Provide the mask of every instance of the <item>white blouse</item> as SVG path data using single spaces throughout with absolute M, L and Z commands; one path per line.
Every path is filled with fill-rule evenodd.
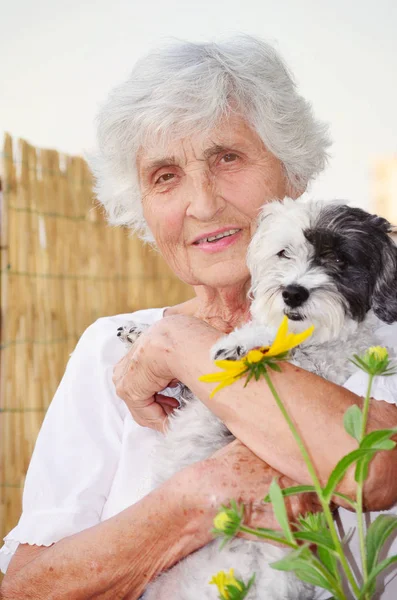
M 154 453 L 159 434 L 151 429 L 141 427 L 135 423 L 126 405 L 116 394 L 112 380 L 113 366 L 125 355 L 125 347 L 116 336 L 117 328 L 132 320 L 141 323 L 151 324 L 163 317 L 164 309 L 149 309 L 133 313 L 101 318 L 91 325 L 83 334 L 69 360 L 63 378 L 49 407 L 38 436 L 27 474 L 23 495 L 23 512 L 17 525 L 4 539 L 4 545 L 0 551 L 0 569 L 5 573 L 12 557 L 20 543 L 48 546 L 65 537 L 81 531 L 115 515 L 138 501 L 152 489 L 151 476 Z M 397 404 L 397 376 L 376 378 L 372 391 L 373 398 Z M 397 348 L 397 324 L 382 326 L 377 332 L 378 344 Z M 366 395 L 367 375 L 360 370 L 349 378 L 344 387 L 359 395 Z M 339 514 L 345 533 L 355 526 L 355 514 L 340 508 Z M 381 596 L 382 600 L 395 600 L 397 596 L 397 576 L 390 582 L 388 576 L 386 589 Z M 348 545 L 359 564 L 359 554 L 356 536 L 352 536 Z M 397 535 L 389 551 L 397 555 Z M 319 590 L 318 599 L 330 597 Z M 397 513 L 397 505 L 390 512 Z M 371 520 L 379 513 L 371 513 Z

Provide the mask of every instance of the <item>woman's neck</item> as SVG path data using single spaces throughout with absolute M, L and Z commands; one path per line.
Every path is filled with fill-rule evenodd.
M 200 319 L 222 332 L 228 333 L 237 327 L 242 325 L 248 321 L 250 317 L 249 311 L 250 304 L 247 298 L 250 283 L 249 281 L 238 287 L 234 286 L 223 288 L 210 288 L 206 286 L 195 286 L 196 297 L 180 305 L 173 307 L 167 311 L 167 314 L 183 313 Z

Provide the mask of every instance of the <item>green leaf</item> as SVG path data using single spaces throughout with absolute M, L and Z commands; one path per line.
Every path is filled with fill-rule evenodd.
M 350 498 L 346 495 L 342 493 L 338 492 L 334 492 L 334 494 L 333 495 L 344 500 L 344 501 L 352 507 L 355 512 L 356 510 L 356 502 Z
M 373 453 L 358 460 L 356 469 L 355 474 L 355 481 L 359 483 L 363 482 L 367 479 L 368 475 L 369 465 L 374 456 L 375 453 L 379 451 L 386 451 L 394 449 L 397 443 L 389 439 L 381 439 L 378 441 L 372 441 L 372 445 L 370 449 L 374 452 Z
M 378 442 L 377 446 L 377 450 L 391 450 L 395 448 L 397 443 L 392 440 L 388 439 L 389 440 L 385 440 L 382 442 Z
M 369 454 L 374 455 L 375 450 L 364 448 L 359 448 L 344 456 L 337 464 L 332 472 L 326 485 L 323 491 L 323 498 L 328 502 L 329 502 L 334 491 L 339 482 L 341 481 L 349 467 L 356 462 L 361 458 Z
M 280 372 L 282 372 L 282 370 L 280 366 L 276 363 L 270 363 L 269 361 L 268 366 L 268 367 L 275 371 Z
M 227 592 L 227 598 L 230 600 L 244 600 L 249 592 L 251 585 L 245 586 L 244 582 L 240 580 L 237 580 L 242 588 L 241 590 L 234 585 L 228 583 L 225 587 Z M 251 578 L 250 582 L 253 579 Z M 222 598 L 226 596 L 222 596 Z
M 334 594 L 336 591 L 334 584 L 331 579 L 325 576 L 321 571 L 321 567 L 316 565 L 316 560 L 310 551 L 307 546 L 303 546 L 298 549 L 294 550 L 285 557 L 278 561 L 271 563 L 270 566 L 276 570 L 287 571 L 293 571 L 301 580 L 329 591 Z
M 320 587 L 334 593 L 335 589 L 334 585 L 326 579 L 324 575 L 312 565 L 305 563 L 300 567 L 295 569 L 295 573 L 297 577 L 303 581 L 318 587 Z
M 244 388 L 246 387 L 253 376 L 253 372 L 251 370 L 247 376 L 244 386 Z
M 323 566 L 327 569 L 331 576 L 338 580 L 339 576 L 337 556 L 333 539 L 325 521 L 324 513 L 315 513 L 310 517 L 317 517 L 315 524 L 312 518 L 309 518 L 311 514 L 299 518 L 299 524 L 301 528 L 305 527 L 305 530 L 300 529 L 298 532 L 294 532 L 295 539 L 298 539 L 316 544 L 317 548 L 317 555 Z M 321 514 L 322 519 L 318 518 Z
M 354 404 L 347 409 L 344 415 L 344 427 L 347 433 L 360 442 L 362 426 L 362 421 L 363 417 L 362 412 L 358 406 Z
M 393 435 L 397 434 L 397 428 L 392 429 L 380 430 L 373 431 L 367 434 L 362 440 L 360 444 L 360 448 L 370 448 L 376 450 L 382 450 L 382 444 L 385 440 L 389 440 Z
M 395 449 L 396 443 L 389 439 L 397 430 L 392 429 L 390 430 L 377 430 L 369 433 L 363 438 L 360 444 L 360 449 L 370 449 L 374 453 L 381 450 L 385 451 Z M 365 456 L 358 460 L 358 461 L 355 473 L 355 482 L 362 483 L 367 479 L 368 475 L 369 465 L 374 455 L 375 454 L 371 454 Z
M 356 354 L 353 355 L 353 356 L 355 360 L 350 359 L 350 361 L 361 369 L 368 373 L 368 365 Z
M 331 551 L 335 551 L 335 547 L 333 542 L 331 536 L 325 534 L 325 532 L 305 531 L 298 531 L 294 533 L 296 539 L 309 542 L 317 545 Z M 328 530 L 325 531 L 328 533 Z
M 269 489 L 269 495 L 272 503 L 275 516 L 277 521 L 282 529 L 287 540 L 293 543 L 295 543 L 294 537 L 288 520 L 288 517 L 281 489 L 274 478 Z
M 372 452 L 374 453 L 364 457 L 358 461 L 355 471 L 355 481 L 358 483 L 363 483 L 367 479 L 369 466 L 370 463 L 376 452 Z
M 358 600 L 362 600 L 367 592 L 373 588 L 376 582 L 376 578 L 382 571 L 386 569 L 392 564 L 397 562 L 397 555 L 388 558 L 379 563 L 372 571 L 369 575 L 368 579 L 366 583 L 361 590 Z
M 327 522 L 324 514 L 322 511 L 313 513 L 309 512 L 304 515 L 298 515 L 299 531 L 322 531 L 325 535 L 327 532 Z
M 385 514 L 380 514 L 368 528 L 366 539 L 367 557 L 367 569 L 369 574 L 371 573 L 378 559 L 379 553 L 385 542 L 394 530 L 397 529 L 397 515 Z
M 311 485 L 301 485 L 297 486 L 292 486 L 287 488 L 281 489 L 281 490 L 283 497 L 285 497 L 297 494 L 309 492 L 315 492 L 315 487 Z M 270 502 L 270 498 L 269 493 L 264 499 L 263 501 L 266 502 Z
M 317 554 L 320 561 L 326 568 L 331 575 L 337 580 L 339 579 L 338 561 L 337 557 L 334 552 L 320 546 L 317 546 Z

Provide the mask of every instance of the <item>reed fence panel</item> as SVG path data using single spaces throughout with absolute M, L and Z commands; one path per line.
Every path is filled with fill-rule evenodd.
M 192 297 L 191 289 L 176 278 L 158 254 L 124 229 L 109 227 L 100 208 L 93 203 L 92 179 L 87 164 L 81 157 L 62 155 L 53 150 L 38 149 L 22 140 L 16 142 L 6 134 L 1 162 L 1 259 L 0 288 L 1 304 L 0 361 L 0 540 L 17 522 L 21 509 L 21 494 L 27 469 L 36 438 L 47 408 L 63 374 L 68 358 L 83 330 L 100 316 L 131 312 L 141 308 L 171 305 Z

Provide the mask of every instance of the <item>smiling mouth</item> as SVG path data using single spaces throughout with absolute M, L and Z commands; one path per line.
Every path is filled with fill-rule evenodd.
M 226 237 L 229 237 L 237 233 L 242 230 L 237 228 L 238 229 L 231 229 L 227 231 L 225 231 L 216 235 L 207 237 L 206 238 L 202 238 L 192 243 L 195 245 L 199 245 L 205 243 L 213 243 L 222 239 Z

